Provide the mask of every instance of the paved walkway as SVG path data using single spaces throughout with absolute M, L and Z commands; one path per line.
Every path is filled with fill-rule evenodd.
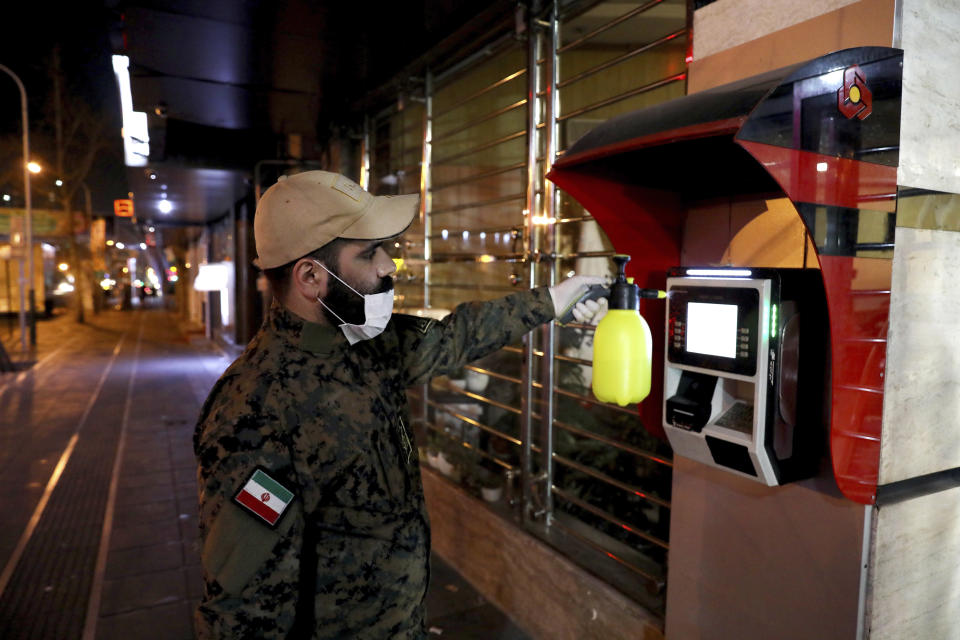
M 196 334 L 184 334 L 173 314 L 159 309 L 127 312 L 106 311 L 79 325 L 66 316 L 38 323 L 38 350 L 29 356 L 36 364 L 20 373 L 0 374 L 0 482 L 5 489 L 0 512 L 0 638 L 183 639 L 192 637 L 192 610 L 200 594 L 195 475 L 192 440 L 193 423 L 207 392 L 230 360 Z M 428 600 L 431 634 L 444 638 L 525 638 L 499 611 L 484 601 L 458 575 L 434 557 L 434 578 Z M 2 336 L 15 360 L 22 357 L 6 335 Z

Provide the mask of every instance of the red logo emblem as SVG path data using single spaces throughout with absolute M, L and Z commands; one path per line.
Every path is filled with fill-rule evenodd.
M 269 501 L 270 499 L 270 494 L 266 492 L 264 492 L 261 496 L 261 501 L 265 503 Z
M 856 118 L 862 121 L 872 113 L 872 93 L 866 84 L 865 76 L 857 65 L 853 65 L 844 70 L 844 83 L 842 88 L 837 91 L 838 109 L 848 119 Z

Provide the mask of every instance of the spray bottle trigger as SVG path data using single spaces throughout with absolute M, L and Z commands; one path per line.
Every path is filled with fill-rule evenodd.
M 555 321 L 559 324 L 564 325 L 574 322 L 573 309 L 577 304 L 591 300 L 609 297 L 611 288 L 597 284 L 588 286 L 584 294 L 567 305 L 557 317 Z

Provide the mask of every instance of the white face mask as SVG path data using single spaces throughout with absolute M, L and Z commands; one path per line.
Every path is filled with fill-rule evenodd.
M 317 301 L 341 322 L 339 326 L 350 344 L 352 345 L 362 340 L 374 338 L 384 331 L 392 315 L 394 299 L 394 294 L 393 290 L 375 294 L 361 294 L 339 277 L 326 268 L 323 264 L 315 260 L 316 264 L 326 271 L 354 293 L 364 299 L 364 324 L 360 325 L 347 323 L 335 312 L 326 305 L 318 295 Z

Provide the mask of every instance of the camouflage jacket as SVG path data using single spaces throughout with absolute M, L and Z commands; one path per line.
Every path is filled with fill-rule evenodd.
M 214 386 L 199 416 L 194 444 L 197 457 L 204 593 L 195 618 L 199 638 L 424 638 L 424 601 L 428 579 L 429 530 L 416 449 L 411 431 L 405 389 L 458 368 L 520 338 L 525 332 L 554 317 L 553 306 L 547 289 L 533 289 L 490 302 L 462 304 L 441 321 L 395 314 L 382 335 L 350 346 L 340 330 L 307 322 L 275 304 L 257 335 Z M 274 527 L 238 503 L 238 494 L 258 468 L 294 495 Z

